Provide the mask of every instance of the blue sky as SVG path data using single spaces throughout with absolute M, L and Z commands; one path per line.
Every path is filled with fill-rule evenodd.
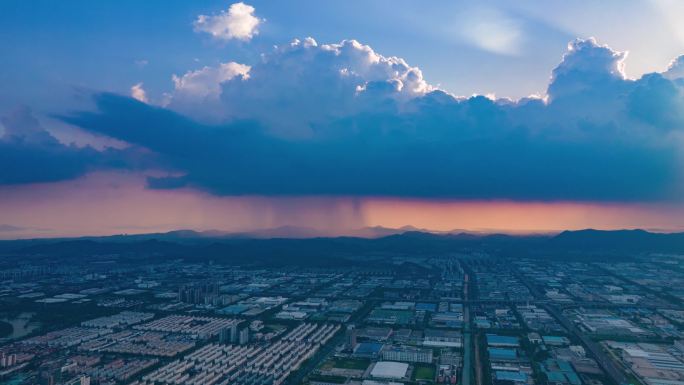
M 433 214 L 422 226 L 484 227 L 457 215 L 476 208 L 492 211 L 490 228 L 524 230 L 590 226 L 594 221 L 605 227 L 684 228 L 684 56 L 684 3 L 667 0 L 631 1 L 356 1 L 334 2 L 308 1 L 71 1 L 7 0 L 0 3 L 0 205 L 4 229 L 53 229 L 56 235 L 84 231 L 77 222 L 100 234 L 116 229 L 154 229 L 228 227 L 235 229 L 314 222 L 323 227 L 343 217 L 345 226 L 396 224 L 416 225 L 409 214 L 404 220 L 363 207 L 383 207 L 387 199 L 404 202 L 407 214 L 420 205 L 450 204 L 452 222 Z M 541 204 L 537 222 L 509 221 L 494 212 Z M 112 219 L 121 204 L 139 208 L 144 200 L 158 209 L 143 222 L 134 212 Z M 67 191 L 85 191 L 97 214 L 75 210 Z M 544 222 L 554 211 L 568 214 L 567 222 Z M 198 211 L 181 211 L 177 202 L 189 199 Z M 299 209 L 312 213 L 298 218 L 289 208 L 294 198 Z M 97 204 L 101 198 L 119 195 L 122 202 Z M 227 219 L 239 212 L 239 220 L 218 219 L 207 212 L 222 212 Z M 46 213 L 42 218 L 30 209 L 40 202 Z M 607 213 L 602 219 L 586 214 L 597 209 Z M 269 200 L 270 214 L 262 212 L 263 199 Z M 66 211 L 71 224 L 60 224 Z
M 681 7 L 672 2 L 674 8 L 668 12 L 666 2 L 648 1 L 537 1 L 515 2 L 501 1 L 469 2 L 447 1 L 356 1 L 334 2 L 306 1 L 252 1 L 258 16 L 267 20 L 260 26 L 260 34 L 249 42 L 215 42 L 204 35 L 193 33 L 192 23 L 199 14 L 213 14 L 231 5 L 225 1 L 43 1 L 5 0 L 0 5 L 1 80 L 6 91 L 0 93 L 0 108 L 6 110 L 16 104 L 35 104 L 37 108 L 50 109 L 68 102 L 64 97 L 75 87 L 122 92 L 142 80 L 151 95 L 159 95 L 172 89 L 171 75 L 229 60 L 244 63 L 254 62 L 274 44 L 282 45 L 294 38 L 314 37 L 320 43 L 331 43 L 352 38 L 369 45 L 384 56 L 396 55 L 421 68 L 427 80 L 457 95 L 495 93 L 499 96 L 517 97 L 544 92 L 551 69 L 557 64 L 569 41 L 577 37 L 594 36 L 618 51 L 630 50 L 626 73 L 633 76 L 665 68 L 668 62 L 684 50 L 683 29 L 665 15 L 675 13 Z M 496 51 L 468 35 L 473 29 L 482 34 L 501 35 L 515 47 Z

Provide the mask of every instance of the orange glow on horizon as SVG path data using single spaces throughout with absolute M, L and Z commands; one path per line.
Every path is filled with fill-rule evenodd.
M 347 232 L 367 226 L 397 228 L 408 226 L 435 231 L 459 230 L 481 232 L 538 233 L 587 228 L 606 229 L 641 228 L 654 231 L 679 231 L 684 228 L 684 205 L 630 204 L 566 202 L 458 201 L 444 201 L 371 197 L 268 197 L 258 196 L 218 197 L 190 189 L 168 190 L 146 189 L 144 176 L 131 174 L 96 173 L 77 180 L 57 183 L 1 187 L 0 192 L 0 224 L 18 227 L 15 231 L 0 231 L 0 239 L 163 232 L 180 229 L 219 230 L 233 232 L 289 226 L 314 228 L 325 235 L 343 235 Z
M 683 228 L 682 209 L 658 205 L 572 202 L 525 202 L 503 201 L 437 201 L 387 198 L 367 200 L 363 206 L 366 223 L 370 226 L 381 226 L 397 228 L 408 225 L 438 231 L 464 230 L 468 231 L 526 233 L 552 232 L 590 228 L 601 229 L 629 229 L 640 228 L 658 231 L 677 231 Z

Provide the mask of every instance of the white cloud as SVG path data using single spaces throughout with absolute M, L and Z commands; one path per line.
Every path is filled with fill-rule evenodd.
M 310 37 L 283 45 L 261 55 L 261 60 L 251 66 L 231 62 L 215 67 L 207 67 L 174 77 L 175 89 L 170 98 L 169 108 L 204 122 L 224 122 L 237 120 L 258 121 L 273 134 L 280 136 L 304 137 L 326 133 L 338 135 L 337 131 L 356 128 L 343 122 L 350 116 L 399 115 L 421 110 L 426 102 L 444 106 L 460 103 L 470 98 L 456 98 L 445 93 L 431 93 L 439 88 L 428 83 L 419 68 L 411 66 L 403 58 L 381 55 L 368 46 L 351 39 L 332 44 L 320 44 Z M 511 109 L 513 116 L 525 111 L 525 124 L 542 126 L 565 127 L 567 131 L 543 130 L 561 135 L 573 133 L 582 119 L 588 119 L 596 124 L 611 125 L 625 110 L 625 103 L 636 103 L 627 100 L 636 82 L 625 75 L 626 52 L 616 51 L 589 38 L 572 41 L 560 64 L 553 71 L 548 89 L 537 97 L 518 100 L 506 100 L 490 96 L 497 105 L 520 106 L 520 109 Z M 529 109 L 536 105 L 548 107 L 529 114 Z
M 242 2 L 231 4 L 227 12 L 223 11 L 217 15 L 199 15 L 194 24 L 194 30 L 197 32 L 203 32 L 208 33 L 217 39 L 224 40 L 229 40 L 234 39 L 246 41 L 250 40 L 259 33 L 258 27 L 264 21 L 254 15 L 255 8 Z
M 250 119 L 257 115 L 269 121 L 279 132 L 296 133 L 306 132 L 313 125 L 327 118 L 387 107 L 386 99 L 400 104 L 414 97 L 424 95 L 436 88 L 428 84 L 419 68 L 410 66 L 403 58 L 381 56 L 370 47 L 352 39 L 333 44 L 319 44 L 311 37 L 302 40 L 295 40 L 263 55 L 261 61 L 250 67 L 236 63 L 227 63 L 217 67 L 208 67 L 174 77 L 175 89 L 170 108 L 203 120 Z
M 663 76 L 669 79 L 675 79 L 684 78 L 684 55 L 681 55 L 671 61 L 667 69 L 663 74 Z
M 491 9 L 476 9 L 464 13 L 463 17 L 455 24 L 458 32 L 465 41 L 483 50 L 504 55 L 516 55 L 520 53 L 524 37 L 522 25 L 517 20 L 506 15 L 497 10 Z
M 625 98 L 633 84 L 633 80 L 626 77 L 625 70 L 625 60 L 629 52 L 614 50 L 607 46 L 600 44 L 593 38 L 577 39 L 568 44 L 568 49 L 561 62 L 552 72 L 551 80 L 547 89 L 547 101 L 553 102 L 555 112 L 564 116 L 576 116 L 580 114 L 596 123 L 601 122 L 607 124 L 614 120 L 619 111 L 624 109 Z
M 177 94 L 182 93 L 201 98 L 217 98 L 220 94 L 221 90 L 220 85 L 224 82 L 239 76 L 245 79 L 249 77 L 250 66 L 234 62 L 221 63 L 218 67 L 210 67 L 206 66 L 199 70 L 190 71 L 180 77 L 176 75 L 172 77 Z
M 143 87 L 143 83 L 141 82 L 134 85 L 130 88 L 130 95 L 135 99 L 142 102 L 146 103 L 148 102 L 148 98 L 147 97 L 146 92 Z
M 234 62 L 227 62 L 215 67 L 206 66 L 200 69 L 188 72 L 181 76 L 173 75 L 174 91 L 168 95 L 165 105 L 172 109 L 200 119 L 216 120 L 222 116 L 219 98 L 222 93 L 221 84 L 235 78 L 239 78 L 244 80 L 249 78 L 250 66 Z

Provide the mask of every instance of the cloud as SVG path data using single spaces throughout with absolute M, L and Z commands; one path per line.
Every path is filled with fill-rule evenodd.
M 553 70 L 550 84 L 547 93 L 551 99 L 555 99 L 599 92 L 616 93 L 614 87 L 619 87 L 627 84 L 624 69 L 627 53 L 615 51 L 608 47 L 598 44 L 594 38 L 578 39 L 568 44 L 568 50 L 560 64 Z
M 663 74 L 663 76 L 671 80 L 684 78 L 684 55 L 681 55 L 671 61 L 667 69 Z
M 235 78 L 239 80 L 245 80 L 249 78 L 250 66 L 234 62 L 220 63 L 218 67 L 210 67 L 206 66 L 201 69 L 193 71 L 189 71 L 181 76 L 173 75 L 174 90 L 168 99 L 166 105 L 170 108 L 199 118 L 213 116 L 221 116 L 221 107 L 219 104 L 222 84 Z
M 482 97 L 456 98 L 426 83 L 419 69 L 396 57 L 386 57 L 353 40 L 323 46 L 308 38 L 276 49 L 250 68 L 247 76 L 235 76 L 225 81 L 215 76 L 209 93 L 200 94 L 199 100 L 219 96 L 214 107 L 222 117 L 211 122 L 189 118 L 172 109 L 152 106 L 116 94 L 96 94 L 97 111 L 77 113 L 63 118 L 66 122 L 146 148 L 161 156 L 174 176 L 149 179 L 151 188 L 172 189 L 189 186 L 220 195 L 296 195 L 385 196 L 468 199 L 507 199 L 529 201 L 677 201 L 684 197 L 682 171 L 683 85 L 658 73 L 631 80 L 623 76 L 625 54 L 601 45 L 592 39 L 572 41 L 560 64 L 553 71 L 545 97 L 511 100 Z
M 113 168 L 136 169 L 143 164 L 139 148 L 132 148 L 120 150 L 110 148 L 99 151 L 89 146 L 81 147 L 65 144 L 59 141 L 39 123 L 29 108 L 21 107 L 0 119 L 6 130 L 0 140 L 0 185 L 6 185 L 47 182 L 74 179 L 94 170 Z
M 0 224 L 0 232 L 16 232 L 26 230 L 26 228 L 22 227 L 15 226 L 7 224 Z
M 202 32 L 209 33 L 213 37 L 220 40 L 229 40 L 234 39 L 246 41 L 250 40 L 259 33 L 258 27 L 264 21 L 254 15 L 255 8 L 242 2 L 231 4 L 227 12 L 222 10 L 218 15 L 201 15 L 194 21 L 194 28 L 195 32 Z
M 275 131 L 289 134 L 306 133 L 316 125 L 336 116 L 345 116 L 383 107 L 386 98 L 398 101 L 407 101 L 435 89 L 426 82 L 420 69 L 408 65 L 402 58 L 381 56 L 370 47 L 353 40 L 345 40 L 336 44 L 319 44 L 311 37 L 301 40 L 295 40 L 262 56 L 261 61 L 250 67 L 235 63 L 221 64 L 218 68 L 208 67 L 174 78 L 175 90 L 169 108 L 197 118 L 209 117 L 212 122 L 239 119 L 251 119 L 257 115 Z
M 522 27 L 520 22 L 502 13 L 498 10 L 494 9 L 481 8 L 481 9 L 466 11 L 457 23 L 457 31 L 465 41 L 483 50 L 502 55 L 516 55 L 520 53 L 522 46 L 524 36 Z
M 146 92 L 143 87 L 143 83 L 141 82 L 132 86 L 130 90 L 130 96 L 135 99 L 139 101 L 147 103 L 148 102 L 148 98 L 147 97 Z
M 87 171 L 89 162 L 95 155 L 95 151 L 90 149 L 80 149 L 73 146 L 67 146 L 60 143 L 47 131 L 43 128 L 27 108 L 19 108 L 1 119 L 6 132 L 0 140 L 0 169 L 4 170 L 0 174 L 0 184 L 15 184 L 37 182 L 48 182 L 74 178 L 83 174 Z

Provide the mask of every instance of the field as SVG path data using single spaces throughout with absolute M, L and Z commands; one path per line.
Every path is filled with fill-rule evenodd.
M 416 365 L 415 369 L 414 370 L 414 379 L 417 380 L 427 380 L 431 381 L 434 380 L 435 374 L 435 370 L 433 366 L 429 365 Z
M 366 359 L 334 359 L 325 363 L 323 367 L 327 369 L 337 368 L 340 369 L 347 369 L 360 370 L 365 371 L 370 364 L 370 360 Z

